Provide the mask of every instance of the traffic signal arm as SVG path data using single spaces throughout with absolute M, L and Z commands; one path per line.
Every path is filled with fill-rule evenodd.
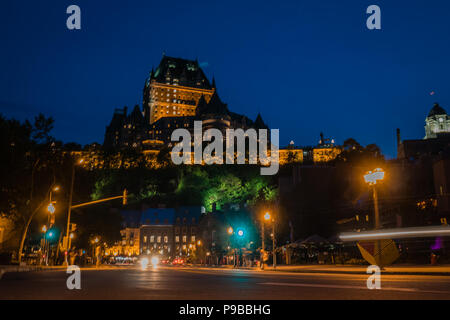
M 124 198 L 125 194 L 121 196 L 112 197 L 98 200 L 97 200 L 89 202 L 76 205 L 72 206 L 71 208 L 73 209 L 82 207 L 94 204 L 105 202 L 117 199 L 124 199 L 124 204 L 126 204 L 126 198 Z

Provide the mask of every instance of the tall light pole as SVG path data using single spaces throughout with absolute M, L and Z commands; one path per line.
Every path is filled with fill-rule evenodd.
M 75 172 L 75 167 L 76 163 L 81 164 L 82 164 L 84 160 L 82 159 L 81 159 L 76 162 L 73 163 L 72 168 L 71 184 L 69 196 L 68 211 L 67 223 L 66 230 L 66 235 L 63 241 L 63 245 L 67 252 L 70 250 L 71 243 L 70 234 L 70 221 L 72 205 L 73 190 L 74 186 Z M 67 256 L 66 254 L 66 258 L 67 260 Z
M 380 228 L 380 221 L 378 201 L 378 196 L 376 186 L 377 182 L 384 179 L 385 173 L 382 168 L 376 168 L 375 170 L 367 172 L 364 176 L 365 181 L 368 185 L 372 187 L 374 203 L 375 229 L 376 230 Z M 382 261 L 381 257 L 382 257 L 380 249 L 381 248 L 380 243 L 380 239 L 375 242 L 375 249 L 374 256 L 376 262 L 377 260 L 375 256 L 378 255 L 379 257 L 379 262 L 381 268 L 382 266 Z
M 272 237 L 273 255 L 273 267 L 275 270 L 276 266 L 276 254 L 275 231 L 275 221 L 276 220 L 272 219 Z
M 261 237 L 262 237 L 261 241 L 262 241 L 260 257 L 260 266 L 261 270 L 264 270 L 264 258 L 265 248 L 265 244 L 264 237 L 265 239 L 264 232 L 264 221 L 262 221 L 261 226 Z M 268 214 L 267 212 L 266 214 Z
M 262 223 L 262 244 L 261 263 L 261 267 L 262 271 L 264 268 L 264 264 L 265 248 L 265 238 L 264 233 L 265 225 L 265 221 L 273 221 L 270 213 L 268 212 L 267 211 L 264 215 Z M 272 229 L 272 234 L 274 237 L 274 229 Z M 274 268 L 275 266 L 275 259 L 274 261 Z M 273 245 L 274 247 L 274 243 L 273 241 Z

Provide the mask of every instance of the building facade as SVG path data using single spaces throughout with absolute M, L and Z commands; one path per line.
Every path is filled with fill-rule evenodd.
M 146 80 L 143 92 L 143 105 L 145 117 L 149 125 L 152 124 L 161 118 L 166 117 L 173 117 L 194 116 L 200 99 L 204 97 L 205 101 L 209 101 L 215 91 L 215 84 L 214 80 L 211 84 L 200 67 L 197 60 L 193 61 L 179 58 L 169 57 L 164 55 L 156 71 L 152 70 L 149 76 Z
M 443 108 L 436 102 L 426 118 L 425 123 L 425 139 L 436 138 L 442 134 L 450 134 L 450 118 L 444 108 Z
M 403 140 L 402 142 L 400 135 L 400 129 L 397 129 L 397 158 L 400 159 L 414 160 L 426 156 L 436 157 L 442 152 L 450 147 L 450 119 L 445 110 L 437 103 L 435 103 L 425 120 L 425 139 Z
M 213 127 L 224 132 L 227 129 L 268 129 L 259 113 L 254 121 L 247 117 L 229 110 L 227 104 L 223 103 L 218 94 L 214 78 L 211 84 L 196 61 L 164 56 L 155 72 L 153 69 L 145 82 L 143 93 L 143 111 L 137 105 L 129 115 L 127 107 L 115 110 L 113 117 L 105 132 L 104 147 L 108 149 L 125 149 L 130 148 L 140 150 L 160 149 L 171 146 L 171 133 L 178 128 L 185 128 L 193 133 L 194 121 L 202 121 L 204 131 Z

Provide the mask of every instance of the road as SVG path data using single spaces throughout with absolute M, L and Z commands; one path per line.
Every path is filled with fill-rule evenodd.
M 49 299 L 53 300 L 66 299 L 170 299 L 208 300 L 213 299 L 222 300 L 271 299 L 295 300 L 312 299 L 431 299 L 435 300 L 450 299 L 450 277 L 446 276 L 381 275 L 381 290 L 370 290 L 366 288 L 367 275 L 343 274 L 302 274 L 264 271 L 194 268 L 161 267 L 156 269 L 141 270 L 137 267 L 120 267 L 103 269 L 81 269 L 81 290 L 67 290 L 66 280 L 69 275 L 64 270 L 12 273 L 5 273 L 0 281 L 0 299 Z

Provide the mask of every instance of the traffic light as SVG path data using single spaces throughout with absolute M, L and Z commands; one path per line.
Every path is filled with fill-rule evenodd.
M 124 189 L 123 194 L 123 205 L 127 205 L 127 198 L 128 194 L 127 189 Z

